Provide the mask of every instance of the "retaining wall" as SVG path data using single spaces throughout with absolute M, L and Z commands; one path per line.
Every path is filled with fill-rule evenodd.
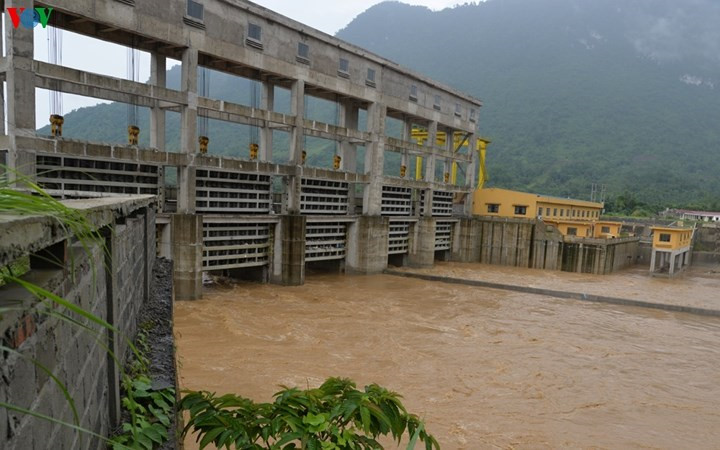
M 155 220 L 154 197 L 139 196 L 65 202 L 86 211 L 93 224 L 101 230 L 107 250 L 96 244 L 87 249 L 49 218 L 0 216 L 0 264 L 4 265 L 25 254 L 30 254 L 30 270 L 23 278 L 65 299 L 117 327 L 120 335 L 116 336 L 63 307 L 42 304 L 19 285 L 0 286 L 0 307 L 17 308 L 3 314 L 0 324 L 0 336 L 3 345 L 13 350 L 0 355 L 0 401 L 71 423 L 75 420 L 62 390 L 40 366 L 44 367 L 66 386 L 78 412 L 80 426 L 104 437 L 120 422 L 119 369 L 106 350 L 107 345 L 122 361 L 127 352 L 126 338 L 132 338 L 136 333 L 142 306 L 149 296 L 150 279 L 155 256 Z M 97 449 L 105 446 L 100 439 L 45 420 L 0 408 L 0 449 Z M 97 335 L 53 316 L 48 313 L 67 315 L 98 330 Z M 59 264 L 50 262 L 48 258 L 58 258 Z

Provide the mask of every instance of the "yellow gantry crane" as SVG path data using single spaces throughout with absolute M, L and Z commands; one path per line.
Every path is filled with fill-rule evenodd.
M 487 147 L 492 141 L 482 138 L 478 138 L 476 146 L 479 156 L 478 180 L 477 189 L 482 189 L 488 178 L 486 167 L 486 157 Z M 453 138 L 453 146 L 455 152 L 468 147 L 468 141 L 467 134 L 461 133 L 454 133 Z M 420 145 L 424 145 L 428 138 L 428 132 L 414 127 L 411 132 L 411 137 Z M 445 132 L 436 132 L 436 146 L 443 147 L 446 145 L 447 136 Z M 422 170 L 423 158 L 420 156 L 416 156 L 416 180 L 422 179 Z M 450 179 L 451 183 L 455 184 L 457 180 L 457 163 L 453 161 Z

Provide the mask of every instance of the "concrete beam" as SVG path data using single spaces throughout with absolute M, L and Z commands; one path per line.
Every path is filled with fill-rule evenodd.
M 157 85 L 148 84 L 102 75 L 62 66 L 35 60 L 32 65 L 35 72 L 35 83 L 37 87 L 54 90 L 84 96 L 119 102 L 136 104 L 146 107 L 154 107 L 158 101 L 168 102 L 177 105 L 187 104 L 187 100 L 183 93 Z

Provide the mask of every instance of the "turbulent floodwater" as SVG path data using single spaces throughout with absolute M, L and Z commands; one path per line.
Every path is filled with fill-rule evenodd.
M 720 430 L 720 320 L 651 310 L 603 305 L 380 275 L 364 276 L 310 276 L 303 287 L 246 285 L 208 290 L 203 301 L 175 303 L 181 383 L 186 388 L 238 393 L 259 401 L 268 401 L 279 385 L 316 386 L 329 376 L 351 377 L 361 385 L 375 382 L 402 393 L 409 409 L 422 415 L 444 449 L 521 448 L 719 448 Z

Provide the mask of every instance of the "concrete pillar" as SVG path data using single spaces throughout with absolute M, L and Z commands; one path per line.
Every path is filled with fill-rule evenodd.
M 359 108 L 351 99 L 340 102 L 339 126 L 355 130 L 359 129 Z M 340 142 L 339 156 L 341 157 L 341 170 L 353 173 L 357 173 L 357 145 L 346 139 Z M 354 215 L 356 210 L 356 205 L 355 184 L 349 184 L 348 208 L 349 214 Z
M 670 258 L 669 275 L 673 275 L 675 271 L 676 259 L 677 254 L 675 252 L 671 252 L 670 254 Z
M 304 149 L 304 119 L 305 97 L 305 84 L 303 80 L 297 80 L 292 83 L 291 90 L 291 114 L 295 116 L 295 123 L 292 132 L 290 147 L 290 152 L 289 163 L 292 165 L 302 165 L 302 152 Z
M 29 29 L 21 24 L 16 29 L 13 25 L 10 14 L 5 13 L 6 58 L 8 69 L 6 73 L 7 91 L 7 117 L 8 127 L 7 132 L 9 139 L 8 166 L 25 175 L 33 178 L 35 174 L 35 154 L 34 149 L 24 148 L 18 138 L 35 136 L 36 123 L 35 108 L 35 75 L 33 71 L 34 44 L 33 35 L 33 28 Z M 34 4 L 32 0 L 5 0 L 4 7 L 24 8 L 32 10 Z M 9 179 L 14 178 L 11 173 Z
M 456 231 L 453 236 L 453 249 L 451 257 L 453 261 L 464 262 L 480 262 L 482 231 L 482 225 L 479 220 L 466 218 L 460 220 L 456 227 Z
M 306 217 L 298 215 L 286 215 L 281 218 L 282 224 L 282 275 L 281 284 L 291 286 L 304 284 L 305 276 L 305 243 Z
M 436 156 L 429 154 L 425 156 L 426 171 L 425 176 L 425 182 L 434 182 L 435 178 Z M 435 121 L 431 121 L 428 127 L 428 138 L 425 145 L 431 149 L 434 149 L 436 145 L 436 140 L 438 123 Z
M 270 262 L 270 282 L 276 284 L 282 284 L 283 266 L 283 247 L 284 225 L 283 220 L 281 220 L 273 226 L 271 224 L 272 234 L 271 232 L 272 237 L 271 244 L 273 246 L 272 259 Z
M 171 219 L 171 231 L 173 239 L 173 261 L 174 265 L 173 276 L 175 299 L 179 301 L 202 299 L 203 224 L 203 219 L 201 215 L 185 214 L 172 214 Z
M 408 142 L 412 142 L 412 123 L 409 119 L 405 118 L 403 121 L 402 140 Z M 409 152 L 406 148 L 403 152 L 401 156 L 401 165 L 406 167 L 406 173 L 405 178 L 410 178 L 410 157 Z
M 339 126 L 350 129 L 357 130 L 359 126 L 359 107 L 355 105 L 352 100 L 345 100 L 340 103 L 340 111 Z M 343 140 L 340 145 L 341 167 L 342 170 L 354 173 L 357 172 L 357 146 L 347 140 Z
M 655 266 L 656 264 L 656 260 L 657 250 L 653 249 L 651 253 L 650 273 L 653 274 L 656 270 Z
M 159 107 L 159 102 L 155 102 L 155 106 L 152 107 L 150 118 L 150 146 L 161 151 L 165 151 L 165 131 L 166 115 L 164 110 Z M 166 58 L 156 53 L 152 53 L 151 58 L 151 75 L 150 84 L 161 87 L 166 87 Z
M 435 156 L 428 154 L 424 156 L 425 166 L 425 181 L 431 183 L 435 182 Z M 433 189 L 424 189 L 425 196 L 423 204 L 423 216 L 428 217 L 432 216 Z M 432 121 L 428 127 L 428 138 L 424 145 L 432 149 L 435 147 L 437 131 L 437 121 Z
M 346 272 L 366 274 L 379 273 L 387 268 L 388 260 L 389 230 L 389 218 L 378 216 L 359 216 L 357 221 L 349 225 L 348 232 L 348 244 L 346 258 Z
M 585 251 L 584 246 L 581 242 L 578 247 L 578 257 L 576 267 L 576 273 L 582 273 L 583 271 L 583 267 L 584 253 Z
M 183 53 L 181 75 L 181 91 L 187 95 L 187 106 L 181 106 L 181 152 L 192 154 L 198 153 L 197 130 L 197 83 L 198 53 L 196 49 L 188 48 Z M 178 213 L 195 213 L 195 166 L 178 166 Z
M 445 133 L 446 133 L 445 153 L 447 154 L 447 157 L 443 159 L 443 176 L 442 180 L 445 185 L 451 184 L 451 173 L 452 161 L 449 157 L 454 155 L 454 130 L 450 129 L 446 129 Z M 448 182 L 446 183 L 444 181 L 445 174 L 448 174 Z
M 410 237 L 408 259 L 408 266 L 418 268 L 428 268 L 434 266 L 435 245 L 436 219 L 429 217 L 421 217 L 411 230 Z
M 476 186 L 476 176 L 479 164 L 479 158 L 476 150 L 477 140 L 477 134 L 473 134 L 468 138 L 469 154 L 470 162 L 467 167 L 466 174 L 466 186 L 471 192 L 466 196 L 464 204 L 464 214 L 467 216 L 472 216 L 474 205 L 474 193 Z
M 172 234 L 171 232 L 172 228 L 171 224 L 165 224 L 160 227 L 159 246 L 158 250 L 159 256 L 168 259 L 172 259 Z
M 260 133 L 260 138 L 259 153 L 258 157 L 260 161 L 272 162 L 273 141 L 273 136 L 272 129 L 269 122 L 266 122 Z M 274 84 L 264 80 L 262 83 L 262 90 L 261 109 L 272 111 L 274 110 Z
M 366 150 L 365 161 L 365 173 L 370 175 L 370 181 L 365 187 L 364 191 L 363 214 L 377 216 L 381 215 L 382 188 L 384 176 L 384 159 L 385 137 L 386 107 L 378 103 L 372 103 L 368 109 L 368 127 L 371 137 L 371 141 Z
M 296 80 L 291 87 L 291 114 L 295 116 L 295 123 L 292 129 L 290 147 L 289 164 L 296 167 L 294 174 L 289 176 L 286 180 L 286 191 L 285 212 L 291 215 L 300 214 L 302 167 L 302 153 L 304 150 L 304 115 L 305 87 L 303 80 Z

